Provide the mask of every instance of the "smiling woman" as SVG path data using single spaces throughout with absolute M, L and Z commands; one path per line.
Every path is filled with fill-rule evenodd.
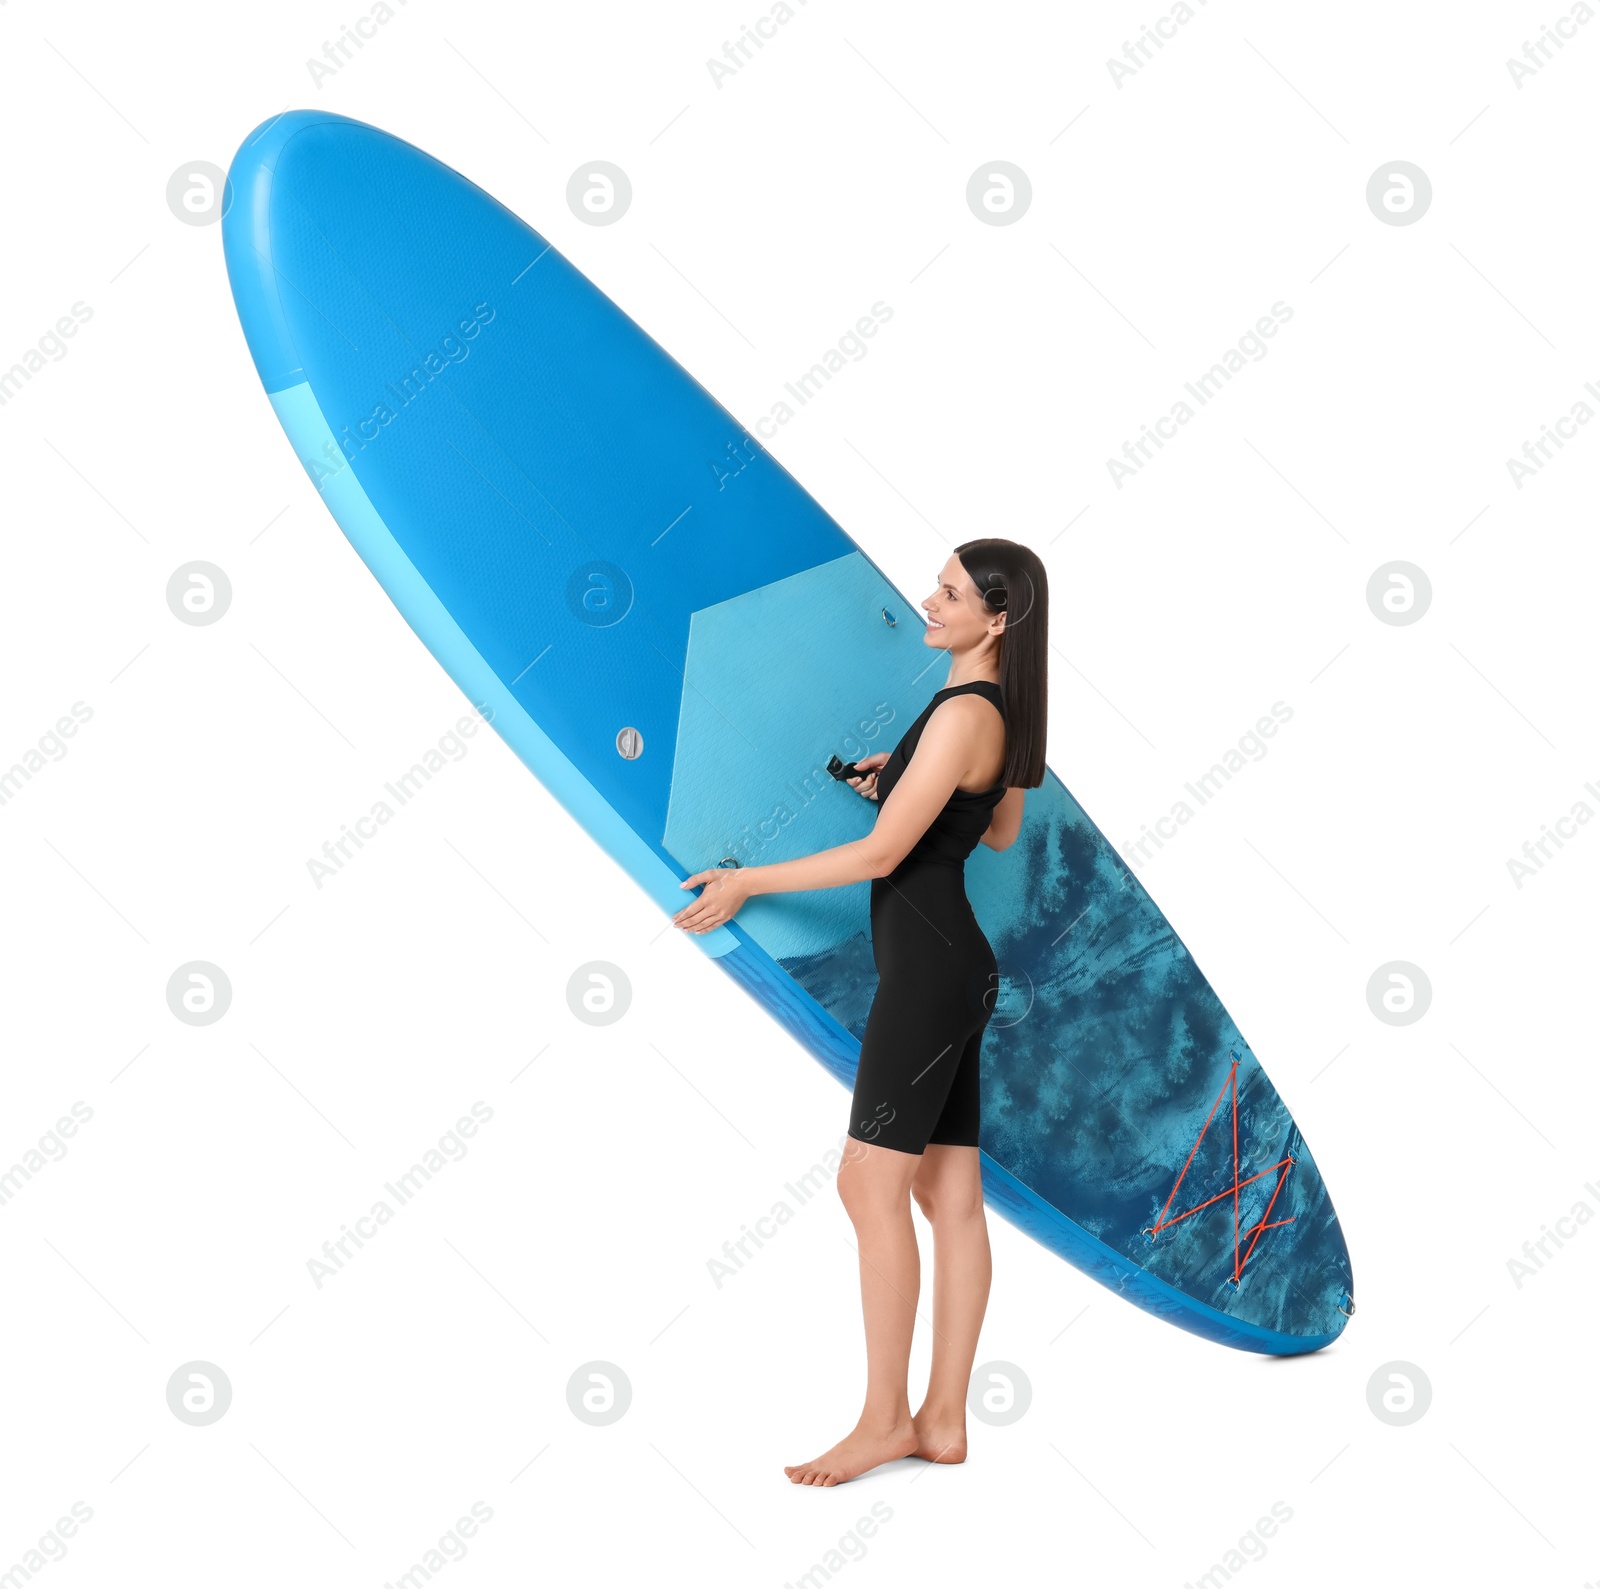
M 899 1456 L 956 1463 L 965 1457 L 965 1392 L 988 1295 L 990 1260 L 979 1163 L 981 1046 L 998 989 L 998 965 L 964 890 L 964 862 L 979 842 L 1004 851 L 1020 832 L 1024 789 L 1040 784 L 1044 771 L 1047 581 L 1038 556 L 1014 542 L 990 539 L 965 543 L 941 567 L 936 588 L 923 602 L 926 647 L 951 653 L 950 677 L 890 751 L 859 759 L 852 787 L 881 806 L 874 828 L 862 839 L 776 864 L 699 872 L 683 882 L 703 892 L 674 918 L 687 932 L 705 932 L 725 923 L 753 896 L 870 881 L 872 954 L 879 981 L 861 1046 L 848 1131 L 850 1148 L 836 1183 L 858 1234 L 870 1373 L 866 1403 L 853 1433 L 813 1462 L 785 1469 L 793 1483 L 833 1485 Z M 934 1349 L 928 1396 L 913 1417 L 906 1382 L 920 1266 L 909 1210 L 913 1195 L 934 1225 L 937 1255 Z

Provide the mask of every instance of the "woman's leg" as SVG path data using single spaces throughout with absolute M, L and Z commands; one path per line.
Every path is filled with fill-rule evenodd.
M 930 1143 L 912 1180 L 912 1194 L 934 1230 L 934 1271 L 933 1348 L 928 1393 L 914 1420 L 919 1442 L 915 1454 L 932 1461 L 963 1462 L 967 1450 L 965 1416 L 967 1391 L 990 1288 L 991 1260 L 977 1147 Z
M 864 1407 L 854 1431 L 813 1462 L 784 1468 L 792 1482 L 828 1486 L 845 1481 L 884 1462 L 912 1455 L 919 1443 L 908 1401 L 907 1371 L 920 1282 L 920 1262 L 908 1195 L 920 1156 L 870 1144 L 851 1137 L 837 1177 L 838 1191 L 856 1231 L 868 1360 L 868 1381 Z

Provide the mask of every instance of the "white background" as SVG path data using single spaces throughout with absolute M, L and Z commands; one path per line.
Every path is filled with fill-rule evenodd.
M 320 86 L 307 68 L 356 8 L 0 6 L 5 204 L 0 369 L 81 300 L 93 318 L 0 412 L 4 523 L 2 766 L 22 758 L 78 700 L 93 717 L 0 811 L 6 991 L 0 1168 L 20 1162 L 79 1100 L 94 1117 L 0 1205 L 5 1347 L 0 1572 L 78 1503 L 93 1517 L 41 1571 L 46 1584 L 383 1584 L 399 1577 L 477 1501 L 493 1513 L 445 1582 L 794 1583 L 878 1504 L 893 1514 L 836 1577 L 1180 1586 L 1206 1572 L 1277 1501 L 1292 1511 L 1248 1583 L 1580 1584 L 1600 1573 L 1592 1516 L 1597 1220 L 1517 1286 L 1506 1262 L 1580 1200 L 1600 1212 L 1592 1024 L 1594 823 L 1518 889 L 1505 863 L 1600 781 L 1592 696 L 1598 426 L 1590 424 L 1519 490 L 1505 462 L 1598 384 L 1592 148 L 1600 25 L 1589 24 L 1519 89 L 1505 64 L 1562 6 L 1285 7 L 1214 0 L 1118 88 L 1105 63 L 1163 9 L 807 5 L 720 88 L 705 63 L 763 10 L 624 2 L 576 14 L 412 0 Z M 216 228 L 180 225 L 164 194 L 185 162 L 226 164 L 252 127 L 289 106 L 324 106 L 396 132 L 457 167 L 537 227 L 749 425 L 880 298 L 893 320 L 770 446 L 911 598 L 924 596 L 953 544 L 986 533 L 1023 538 L 1047 559 L 1053 591 L 1050 764 L 1123 850 L 1279 699 L 1291 723 L 1141 874 L 1267 1064 L 1331 1184 L 1353 1255 L 1359 1313 L 1336 1346 L 1278 1361 L 1216 1347 L 1141 1314 L 994 1218 L 995 1288 L 978 1358 L 1021 1368 L 1033 1402 L 1009 1427 L 974 1424 L 965 1467 L 900 1463 L 830 1491 L 791 1487 L 780 1470 L 833 1444 L 858 1412 L 864 1369 L 850 1227 L 830 1187 L 719 1290 L 706 1265 L 844 1133 L 844 1092 L 649 903 L 489 733 L 319 891 L 305 864 L 466 710 L 324 511 L 274 421 L 237 327 Z M 1294 311 L 1268 352 L 1120 489 L 1106 464 L 1277 301 Z M 469 1148 L 320 1290 L 306 1264 L 479 1099 L 494 1111 Z M 190 628 L 167 610 L 167 578 L 194 558 L 222 566 L 235 595 L 223 622 Z M 603 158 L 630 174 L 634 207 L 613 227 L 582 225 L 564 198 L 573 171 Z M 234 993 L 223 1020 L 193 1028 L 168 1013 L 167 978 L 190 959 L 222 966 Z M 1029 174 L 1033 205 L 1014 226 L 980 225 L 964 201 L 971 173 L 1001 159 Z M 1383 225 L 1366 204 L 1368 178 L 1398 159 L 1427 172 L 1433 204 L 1415 225 Z M 1427 572 L 1433 604 L 1414 625 L 1380 623 L 1365 600 L 1369 576 L 1396 559 Z M 573 1019 L 567 979 L 592 959 L 623 968 L 633 1004 L 605 1029 Z M 627 1373 L 632 1407 L 604 1429 L 568 1412 L 567 1379 L 595 1359 Z M 1433 1002 L 1409 1027 L 1373 1018 L 1367 979 L 1391 959 L 1423 968 Z M 169 1376 L 197 1359 L 229 1377 L 229 1413 L 197 1429 L 167 1410 Z M 1432 1406 L 1407 1428 L 1373 1416 L 1367 1382 L 1394 1360 L 1424 1371 Z

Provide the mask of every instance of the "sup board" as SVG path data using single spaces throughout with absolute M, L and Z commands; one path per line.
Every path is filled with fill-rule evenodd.
M 743 425 L 537 231 L 453 169 L 387 132 L 335 114 L 295 110 L 260 125 L 233 159 L 222 233 L 226 266 L 245 340 L 273 409 L 323 503 L 411 628 L 521 759 L 612 859 L 670 915 L 686 903 L 682 878 L 723 861 L 776 862 L 860 838 L 878 809 L 826 773 L 826 763 L 890 749 L 946 679 L 948 659 L 924 646 L 921 612 Z M 1350 1259 L 1327 1188 L 1287 1106 L 1173 927 L 1054 772 L 1027 794 L 1021 836 L 1003 853 L 980 847 L 967 864 L 968 894 L 1001 968 L 1001 988 L 982 1048 L 982 1171 L 987 1202 L 1043 1245 L 1135 1304 L 1219 1344 L 1271 1354 L 1307 1353 L 1334 1340 L 1353 1309 Z M 732 922 L 692 940 L 849 1088 L 876 982 L 867 885 L 752 898 Z

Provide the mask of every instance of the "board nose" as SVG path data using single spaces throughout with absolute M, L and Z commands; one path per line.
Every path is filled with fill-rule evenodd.
M 324 141 L 323 155 L 336 153 L 341 128 L 353 137 L 377 131 L 366 124 L 334 112 L 295 108 L 260 122 L 240 143 L 227 172 L 228 193 L 221 227 L 225 264 L 236 303 L 250 311 L 240 315 L 248 347 L 265 390 L 273 395 L 306 378 L 282 299 L 282 286 L 274 266 L 272 199 L 275 179 L 286 151 L 298 136 L 315 128 L 334 133 L 333 141 Z

